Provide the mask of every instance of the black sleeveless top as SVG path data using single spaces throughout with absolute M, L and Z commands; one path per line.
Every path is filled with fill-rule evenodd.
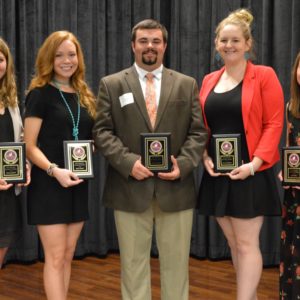
M 241 150 L 242 160 L 245 162 L 249 162 L 249 157 L 246 140 L 243 123 L 242 114 L 241 99 L 242 81 L 237 86 L 233 88 L 233 89 L 223 93 L 217 93 L 213 91 L 209 94 L 204 107 L 206 116 L 210 130 L 211 130 L 211 134 L 241 134 Z M 210 155 L 212 152 L 212 144 L 210 144 L 208 151 Z

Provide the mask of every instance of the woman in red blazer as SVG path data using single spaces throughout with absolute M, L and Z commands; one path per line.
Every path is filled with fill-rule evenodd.
M 250 27 L 253 17 L 249 11 L 244 9 L 239 9 L 220 22 L 216 30 L 215 44 L 217 53 L 225 63 L 223 68 L 206 76 L 203 81 L 200 93 L 200 101 L 206 125 L 210 133 L 210 137 L 203 159 L 205 169 L 200 187 L 198 208 L 201 214 L 215 216 L 227 239 L 230 247 L 233 264 L 237 274 L 237 300 L 256 300 L 256 290 L 260 279 L 262 268 L 262 258 L 259 245 L 259 235 L 263 221 L 263 216 L 279 216 L 281 212 L 281 206 L 272 167 L 279 159 L 278 145 L 280 140 L 283 125 L 284 105 L 284 99 L 282 89 L 278 79 L 273 69 L 265 66 L 256 66 L 246 59 L 251 52 L 253 40 Z M 232 148 L 235 144 L 232 139 L 227 140 L 224 134 L 232 138 L 234 134 L 239 136 L 241 160 L 240 164 L 235 165 L 236 160 L 232 159 Z M 226 163 L 232 164 L 232 170 L 226 170 Z M 216 157 L 216 153 L 220 154 L 219 158 L 224 161 L 220 164 Z

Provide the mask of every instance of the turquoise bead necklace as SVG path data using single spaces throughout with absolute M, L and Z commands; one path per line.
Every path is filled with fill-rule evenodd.
M 59 87 L 60 82 L 59 82 L 54 79 L 52 79 L 52 81 L 56 88 L 58 89 L 62 99 L 65 104 L 70 115 L 72 120 L 73 128 L 72 134 L 74 138 L 74 140 L 78 140 L 79 129 L 80 113 L 80 102 L 79 100 L 80 98 L 77 91 L 77 105 L 78 109 L 77 118 L 76 122 L 73 114 L 68 103 L 67 102 L 60 88 Z

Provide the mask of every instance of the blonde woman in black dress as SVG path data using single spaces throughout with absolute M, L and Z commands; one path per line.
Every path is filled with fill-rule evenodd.
M 79 178 L 72 172 L 64 168 L 63 147 L 63 140 L 86 140 L 92 138 L 92 130 L 95 107 L 94 96 L 85 82 L 85 69 L 82 50 L 77 38 L 71 33 L 66 31 L 58 31 L 51 34 L 45 41 L 39 50 L 36 61 L 36 73 L 29 86 L 29 92 L 26 99 L 25 124 L 25 139 L 27 146 L 28 156 L 34 165 L 32 169 L 32 183 L 28 191 L 28 222 L 37 226 L 45 254 L 44 277 L 44 282 L 46 294 L 49 300 L 66 300 L 71 272 L 71 264 L 77 241 L 84 223 L 88 218 L 88 182 Z
M 272 167 L 279 159 L 278 145 L 280 140 L 283 124 L 284 99 L 280 83 L 273 69 L 267 66 L 255 65 L 248 59 L 252 49 L 253 41 L 251 30 L 252 15 L 247 9 L 241 9 L 231 13 L 228 17 L 221 21 L 216 30 L 215 46 L 217 51 L 224 61 L 224 67 L 217 71 L 210 73 L 204 78 L 200 92 L 200 100 L 206 125 L 211 134 L 241 134 L 241 147 L 242 165 L 224 175 L 214 172 L 214 163 L 212 159 L 213 145 L 211 138 L 203 157 L 205 169 L 200 189 L 199 200 L 199 210 L 201 214 L 215 216 L 218 223 L 222 229 L 230 247 L 233 264 L 236 272 L 238 300 L 257 300 L 256 291 L 262 273 L 262 257 L 259 245 L 259 235 L 263 222 L 264 216 L 279 216 L 281 212 L 281 206 L 276 184 L 275 177 Z
M 23 127 L 18 105 L 17 95 L 17 91 L 14 72 L 14 67 L 11 53 L 5 41 L 0 37 L 0 142 L 17 142 L 21 141 L 23 132 Z M 20 194 L 21 190 L 20 186 L 14 186 L 13 184 L 9 184 L 4 180 L 0 178 L 0 269 L 1 269 L 7 249 L 15 239 L 19 236 L 21 228 L 21 212 L 20 199 L 16 196 Z M 30 181 L 30 172 L 27 172 L 27 181 L 26 185 L 28 185 Z

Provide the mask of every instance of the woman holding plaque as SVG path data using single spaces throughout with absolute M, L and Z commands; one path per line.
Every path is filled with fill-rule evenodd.
M 300 281 L 299 277 L 300 273 L 300 190 L 300 183 L 299 186 L 284 186 L 285 189 L 283 205 L 282 223 L 281 244 L 280 273 L 280 299 L 300 299 Z M 291 97 L 286 107 L 286 115 L 287 133 L 286 146 L 300 146 L 300 51 L 297 56 L 292 70 L 291 79 L 291 87 L 290 91 Z M 280 179 L 283 179 L 280 173 Z
M 79 178 L 75 173 L 64 167 L 64 157 L 63 142 L 67 140 L 89 140 L 93 137 L 91 132 L 95 113 L 95 101 L 94 96 L 85 81 L 85 68 L 82 50 L 78 40 L 72 33 L 65 31 L 58 31 L 53 33 L 45 40 L 38 53 L 35 66 L 35 75 L 29 86 L 29 90 L 26 100 L 25 125 L 25 139 L 27 147 L 28 156 L 34 165 L 32 169 L 32 184 L 28 190 L 28 222 L 37 226 L 45 254 L 44 277 L 45 290 L 48 299 L 66 299 L 70 280 L 71 264 L 77 241 L 85 221 L 88 217 L 88 182 Z
M 14 70 L 14 66 L 12 56 L 6 42 L 0 37 L 0 143 L 13 142 L 20 142 L 22 138 L 23 130 L 22 122 L 18 106 L 17 91 Z M 7 183 L 5 180 L 0 178 L 0 268 L 1 270 L 5 255 L 11 243 L 19 236 L 21 228 L 21 208 L 20 199 L 16 196 L 20 194 L 21 190 L 19 186 L 15 186 L 11 183 Z M 27 171 L 27 181 L 26 186 L 30 181 L 30 173 Z
M 205 169 L 200 188 L 198 209 L 202 215 L 215 216 L 218 223 L 222 229 L 230 247 L 233 264 L 237 275 L 237 299 L 242 300 L 256 299 L 256 291 L 262 271 L 262 258 L 259 245 L 259 236 L 263 221 L 263 216 L 277 216 L 281 214 L 281 207 L 272 166 L 279 160 L 278 146 L 283 125 L 283 118 L 284 102 L 282 89 L 278 79 L 273 69 L 267 66 L 255 65 L 249 59 L 252 54 L 253 39 L 251 33 L 252 14 L 247 9 L 240 9 L 231 13 L 219 23 L 216 29 L 215 47 L 219 58 L 223 60 L 224 65 L 221 69 L 210 74 L 204 78 L 200 92 L 200 100 L 205 122 L 210 134 L 210 139 L 203 157 Z M 236 164 L 238 159 L 233 159 L 231 155 L 240 155 L 240 164 Z M 216 143 L 219 137 L 225 138 L 221 144 Z M 223 163 L 217 168 L 219 161 Z

